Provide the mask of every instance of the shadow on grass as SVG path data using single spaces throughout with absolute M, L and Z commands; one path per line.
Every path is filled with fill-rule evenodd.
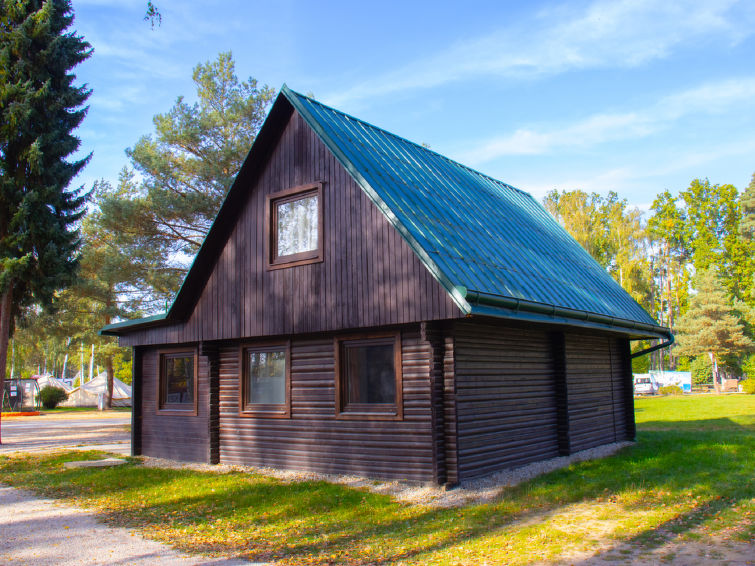
M 750 498 L 745 498 L 739 499 L 730 499 L 722 498 L 703 502 L 688 511 L 683 513 L 652 528 L 647 529 L 632 537 L 623 540 L 612 548 L 601 553 L 602 559 L 609 560 L 627 557 L 623 551 L 630 553 L 639 552 L 643 554 L 653 552 L 680 536 L 698 529 L 728 509 L 735 508 L 740 504 L 748 502 Z M 572 566 L 588 565 L 593 563 L 595 557 L 591 557 L 581 561 L 571 561 Z
M 58 497 L 80 497 L 103 513 L 106 519 L 119 525 L 144 527 L 145 531 L 189 551 L 211 551 L 244 556 L 256 560 L 280 559 L 287 562 L 378 564 L 400 560 L 423 562 L 464 542 L 464 558 L 474 562 L 474 543 L 517 531 L 524 520 L 529 525 L 542 523 L 569 505 L 614 496 L 626 498 L 629 512 L 650 510 L 659 505 L 698 500 L 702 503 L 664 524 L 650 524 L 627 542 L 652 546 L 665 532 L 688 532 L 732 506 L 755 498 L 752 476 L 755 436 L 752 427 L 744 427 L 723 418 L 688 422 L 694 429 L 654 430 L 655 423 L 645 423 L 636 444 L 607 459 L 579 463 L 505 490 L 496 502 L 455 509 L 438 509 L 394 503 L 388 497 L 323 482 L 285 483 L 255 475 L 237 473 L 219 474 L 148 468 L 136 465 L 107 469 L 61 470 L 62 458 L 29 458 L 15 462 L 0 458 L 0 472 L 5 481 Z M 88 459 L 94 455 L 85 452 L 75 458 Z

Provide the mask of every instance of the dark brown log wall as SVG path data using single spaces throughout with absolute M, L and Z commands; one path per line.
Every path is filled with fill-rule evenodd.
M 456 389 L 458 428 L 459 479 L 463 480 L 531 462 L 558 456 L 558 447 L 554 374 L 550 335 L 545 330 L 467 321 L 456 324 L 454 328 L 456 367 Z
M 598 334 L 566 333 L 566 348 L 567 385 L 568 389 L 571 450 L 577 451 L 612 442 L 624 440 L 633 437 L 627 424 L 626 398 L 624 394 L 627 381 L 631 379 L 631 373 L 627 377 L 621 340 L 607 334 Z
M 141 411 L 142 421 L 141 453 L 149 456 L 196 462 L 208 462 L 210 457 L 209 428 L 209 365 L 207 356 L 198 356 L 197 415 L 183 415 L 161 414 L 158 411 L 157 397 L 158 387 L 159 355 L 157 348 L 139 348 L 142 367 L 142 381 L 141 385 L 142 399 Z
M 228 342 L 221 347 L 220 380 L 220 462 L 228 464 L 252 465 L 332 473 L 356 474 L 378 478 L 402 478 L 418 481 L 435 481 L 431 408 L 430 368 L 433 362 L 427 343 L 421 339 L 418 326 L 402 332 L 402 346 L 404 418 L 400 421 L 364 420 L 336 420 L 335 415 L 334 336 L 307 337 L 291 337 L 291 418 L 256 418 L 239 416 L 239 349 L 237 344 Z
M 305 333 L 398 324 L 460 317 L 461 312 L 401 237 L 300 117 L 294 112 L 257 183 L 249 187 L 249 198 L 189 320 L 178 325 L 142 330 L 121 337 L 121 345 L 155 344 Z M 324 262 L 268 271 L 266 267 L 264 253 L 265 196 L 289 188 L 323 180 L 324 220 Z

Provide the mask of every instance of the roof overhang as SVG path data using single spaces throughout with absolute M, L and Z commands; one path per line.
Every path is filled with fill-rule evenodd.
M 169 323 L 166 312 L 150 317 L 128 320 L 107 325 L 97 333 L 102 336 L 119 336 L 140 330 L 164 325 Z
M 463 296 L 468 306 L 468 314 L 527 321 L 612 331 L 626 335 L 633 339 L 642 339 L 647 338 L 656 339 L 673 340 L 673 336 L 669 328 L 619 318 L 520 299 L 469 290 L 463 287 L 457 287 L 459 294 Z

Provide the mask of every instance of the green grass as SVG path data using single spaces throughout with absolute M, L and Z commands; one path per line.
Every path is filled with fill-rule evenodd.
M 144 468 L 135 460 L 121 468 L 65 470 L 62 462 L 99 456 L 88 452 L 44 457 L 0 458 L 1 481 L 96 509 L 111 523 L 142 529 L 148 536 L 191 551 L 237 555 L 260 561 L 277 560 L 284 564 L 470 564 L 493 563 L 526 564 L 536 560 L 551 560 L 571 551 L 599 549 L 622 543 L 621 554 L 635 548 L 652 551 L 674 537 L 692 541 L 715 536 L 736 540 L 752 540 L 755 535 L 755 486 L 752 479 L 755 468 L 755 396 L 734 395 L 637 399 L 638 443 L 610 458 L 577 464 L 505 490 L 496 501 L 450 510 L 397 503 L 382 495 L 321 482 L 284 483 L 261 475 L 236 473 L 220 474 Z

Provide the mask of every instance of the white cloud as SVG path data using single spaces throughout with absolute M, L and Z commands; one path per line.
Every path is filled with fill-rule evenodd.
M 341 92 L 325 97 L 327 102 L 336 106 L 347 106 L 357 101 L 413 89 L 428 88 L 483 75 L 523 78 L 557 74 L 571 70 L 616 67 L 632 67 L 667 56 L 680 45 L 699 43 L 721 38 L 729 42 L 739 41 L 751 34 L 755 15 L 745 2 L 734 0 L 680 0 L 675 2 L 651 0 L 596 0 L 575 16 L 573 6 L 558 7 L 543 11 L 531 19 L 518 22 L 484 37 L 458 42 L 441 53 L 415 61 L 400 69 L 381 75 Z
M 713 113 L 723 112 L 733 105 L 744 103 L 750 104 L 755 97 L 755 77 L 744 77 L 704 85 L 665 97 L 650 107 L 630 112 L 610 114 L 595 114 L 575 123 L 553 128 L 523 128 L 507 135 L 494 137 L 457 157 L 461 162 L 476 165 L 507 155 L 540 155 L 567 148 L 595 146 L 607 142 L 641 138 L 667 127 L 672 123 L 692 114 Z
M 519 178 L 509 178 L 508 181 L 515 186 L 525 190 L 539 200 L 551 190 L 572 190 L 576 189 L 603 194 L 610 190 L 616 191 L 623 197 L 628 197 L 633 206 L 645 212 L 650 208 L 652 200 L 656 194 L 666 188 L 676 191 L 682 188 L 694 178 L 709 174 L 711 164 L 736 157 L 748 157 L 755 153 L 755 137 L 745 136 L 723 144 L 713 142 L 683 155 L 676 155 L 672 152 L 660 152 L 651 158 L 643 157 L 641 163 L 635 163 L 621 167 L 580 171 L 578 175 L 568 175 L 557 169 L 546 168 L 536 171 L 519 172 Z M 715 183 L 733 183 L 741 189 L 745 186 L 732 177 L 734 173 L 727 168 L 727 177 L 711 179 Z M 650 196 L 647 189 L 650 184 L 654 186 Z M 679 178 L 684 180 L 679 184 Z

